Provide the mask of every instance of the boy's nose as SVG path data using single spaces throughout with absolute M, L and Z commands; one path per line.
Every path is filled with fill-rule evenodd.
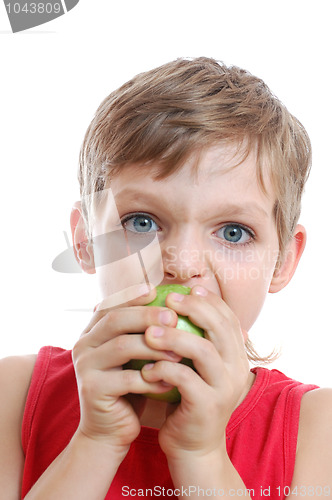
M 180 243 L 176 243 L 164 247 L 162 254 L 163 254 L 163 260 L 165 277 L 179 283 L 187 281 L 194 278 L 204 278 L 208 274 L 209 268 L 204 251 L 198 247 L 197 242 L 194 244 L 181 245 Z

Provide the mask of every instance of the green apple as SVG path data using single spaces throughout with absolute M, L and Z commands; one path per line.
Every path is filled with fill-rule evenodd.
M 154 306 L 165 307 L 165 299 L 169 293 L 174 292 L 186 295 L 190 294 L 191 288 L 176 284 L 172 284 L 168 285 L 156 286 L 157 295 L 155 299 L 146 306 Z M 180 401 L 181 397 L 178 389 L 175 387 L 167 392 L 160 394 L 156 394 L 150 393 L 144 395 L 147 397 L 172 403 L 176 403 Z M 204 336 L 204 331 L 191 322 L 188 317 L 178 315 L 178 320 L 176 328 L 187 331 L 199 336 Z M 127 369 L 141 370 L 145 364 L 153 362 L 155 360 L 137 360 L 133 359 L 123 366 Z M 191 359 L 183 358 L 180 362 L 194 368 Z

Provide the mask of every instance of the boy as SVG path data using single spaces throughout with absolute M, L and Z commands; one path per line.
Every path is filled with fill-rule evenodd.
M 311 162 L 310 142 L 302 126 L 271 93 L 263 82 L 245 71 L 205 58 L 191 60 L 180 59 L 134 78 L 103 101 L 87 132 L 81 151 L 80 174 L 82 201 L 74 206 L 71 219 L 75 255 L 84 271 L 97 274 L 103 299 L 72 352 L 50 347 L 43 348 L 37 357 L 11 358 L 1 361 L 1 492 L 5 499 L 104 499 L 131 496 L 215 496 L 261 498 L 330 497 L 332 484 L 332 391 L 294 382 L 278 371 L 261 368 L 249 369 L 249 359 L 262 362 L 248 339 L 248 333 L 260 311 L 267 292 L 277 292 L 290 282 L 307 241 L 304 227 L 298 224 L 301 196 Z M 108 237 L 119 230 L 141 250 L 152 237 L 158 239 L 162 264 L 162 284 L 176 283 L 191 287 L 190 295 L 169 294 L 165 307 L 145 307 L 157 293 L 145 285 L 124 303 L 112 302 L 136 266 L 116 272 L 116 239 Z M 144 397 L 145 393 L 163 394 L 176 385 L 181 393 L 181 403 L 174 405 Z M 184 315 L 204 330 L 205 338 L 175 329 L 178 314 Z M 131 359 L 154 359 L 140 371 L 121 368 Z M 184 357 L 192 358 L 196 370 L 178 362 Z

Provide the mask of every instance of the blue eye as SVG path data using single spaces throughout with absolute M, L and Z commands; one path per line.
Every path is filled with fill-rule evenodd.
M 129 231 L 140 233 L 157 232 L 159 228 L 152 218 L 145 214 L 134 214 L 126 217 L 122 222 L 123 228 Z
M 248 242 L 254 238 L 253 234 L 247 229 L 237 224 L 229 224 L 221 228 L 216 232 L 217 236 L 225 240 L 229 243 L 236 244 L 243 244 Z

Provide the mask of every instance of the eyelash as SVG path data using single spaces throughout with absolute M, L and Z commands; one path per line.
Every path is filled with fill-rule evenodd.
M 151 220 L 152 221 L 159 227 L 157 223 L 155 222 L 153 217 L 147 213 L 143 212 L 134 212 L 123 217 L 120 222 L 124 229 L 126 230 L 125 224 L 129 221 L 135 218 L 144 217 Z
M 247 234 L 249 238 L 248 241 L 242 242 L 244 243 L 239 243 L 226 240 L 226 238 L 221 238 L 217 237 L 218 239 L 222 239 L 228 245 L 232 246 L 237 247 L 241 246 L 242 247 L 252 244 L 256 239 L 256 235 L 253 230 L 246 226 L 240 223 L 228 222 L 229 223 L 225 223 L 216 231 L 213 233 L 215 234 L 219 231 L 224 230 L 229 227 L 234 228 L 238 228 L 243 232 Z
M 220 227 L 212 234 L 216 234 L 217 232 L 227 228 L 227 227 L 231 227 L 238 228 L 249 236 L 249 240 L 245 242 L 241 243 L 233 242 L 229 241 L 224 238 L 223 240 L 229 245 L 234 246 L 241 246 L 243 247 L 247 245 L 251 244 L 256 240 L 256 236 L 252 229 L 240 223 L 229 222 L 225 223 Z M 125 224 L 129 221 L 135 218 L 144 217 L 151 220 L 155 224 L 159 227 L 152 216 L 147 213 L 143 212 L 135 212 L 125 216 L 121 219 L 121 223 L 122 227 L 126 230 Z M 215 236 L 219 239 L 223 239 L 217 236 Z M 139 234 L 139 231 L 136 233 Z

